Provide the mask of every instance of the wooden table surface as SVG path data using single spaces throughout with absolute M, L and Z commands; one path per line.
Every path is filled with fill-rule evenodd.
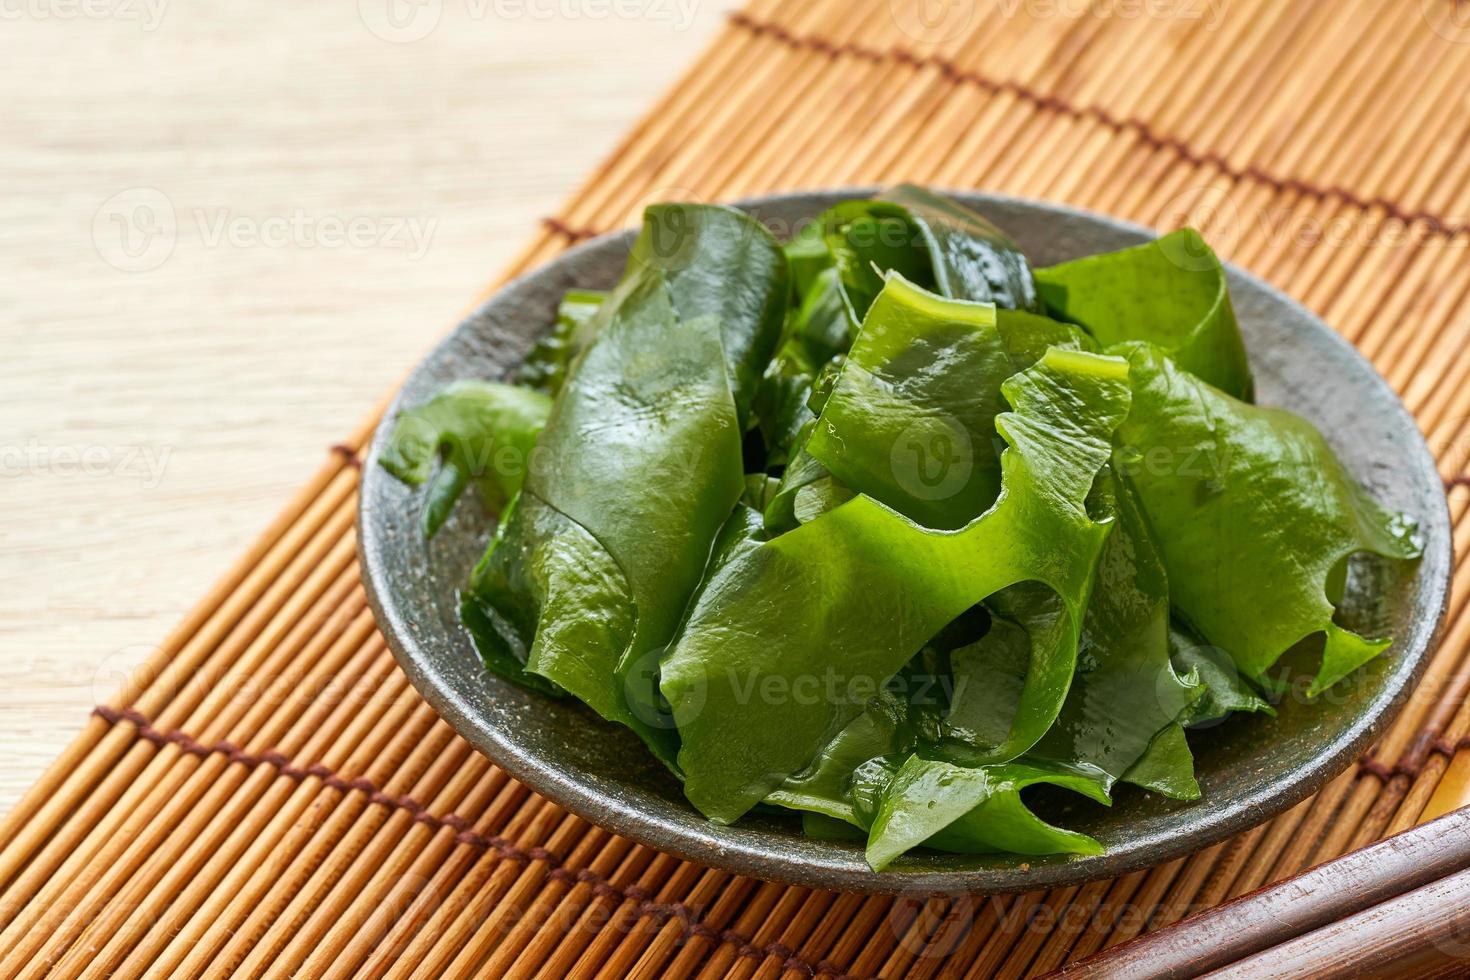
M 23 0 L 0 10 L 0 318 L 7 369 L 0 399 L 0 813 L 7 809 L 131 666 L 149 651 L 410 365 L 447 330 L 472 297 L 707 41 L 736 0 L 348 0 L 319 4 L 264 4 L 209 0 Z

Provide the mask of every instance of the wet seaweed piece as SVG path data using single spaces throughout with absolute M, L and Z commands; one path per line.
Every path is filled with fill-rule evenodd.
M 431 483 L 420 519 L 426 537 L 432 537 L 448 517 L 456 501 L 467 487 L 474 484 L 485 506 L 497 512 L 518 493 L 532 462 L 533 448 L 553 405 L 547 395 L 521 387 L 486 381 L 463 381 L 453 384 L 423 404 L 399 412 L 380 462 L 384 468 L 411 487 Z

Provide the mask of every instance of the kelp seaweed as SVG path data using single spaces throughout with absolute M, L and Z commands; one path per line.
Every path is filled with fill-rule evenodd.
M 683 781 L 688 799 L 713 821 L 732 822 L 756 806 L 798 811 L 809 835 L 862 841 L 875 870 L 920 846 L 962 853 L 1094 854 L 1106 843 L 1045 821 L 1026 805 L 1028 788 L 1044 784 L 1106 805 L 1121 782 L 1186 801 L 1199 796 L 1187 731 L 1213 727 L 1233 712 L 1270 713 L 1271 670 L 1285 651 L 1311 635 L 1325 636 L 1313 695 L 1340 680 L 1391 643 L 1352 632 L 1339 611 L 1350 560 L 1365 553 L 1403 562 L 1420 553 L 1413 521 L 1373 502 L 1307 421 L 1257 405 L 1223 265 L 1188 228 L 1145 245 L 1034 270 L 1015 241 L 978 214 L 926 189 L 900 185 L 875 199 L 839 203 L 782 246 L 757 222 L 730 208 L 673 204 L 649 208 L 622 281 L 609 294 L 572 291 L 512 385 L 467 382 L 399 415 L 382 464 L 410 485 L 428 484 L 422 522 L 432 534 L 470 483 L 501 521 L 461 600 L 462 618 L 490 670 L 551 696 L 573 696 L 636 732 Z

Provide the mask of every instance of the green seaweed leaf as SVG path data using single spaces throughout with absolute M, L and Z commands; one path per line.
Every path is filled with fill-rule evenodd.
M 775 357 L 767 368 L 757 393 L 755 411 L 766 450 L 766 466 L 770 471 L 787 465 L 800 450 L 806 429 L 815 417 L 809 405 L 817 378 L 828 365 L 845 354 L 851 345 L 853 328 L 834 268 L 829 268 L 814 277 L 802 303 L 788 315 L 782 343 Z
M 1140 246 L 1086 257 L 1034 271 L 1040 295 L 1049 313 L 1087 328 L 1104 347 L 1126 341 L 1152 342 L 1174 358 L 1180 366 L 1227 393 L 1249 402 L 1253 396 L 1253 381 L 1229 296 L 1227 276 L 1217 257 L 1196 231 L 1187 227 Z
M 924 240 L 915 226 L 907 209 L 896 203 L 870 200 L 840 202 L 818 218 L 853 322 L 861 323 L 873 301 L 883 291 L 886 279 L 892 272 L 926 288 L 936 285 L 932 263 Z
M 879 872 L 907 850 L 924 844 L 959 853 L 1006 852 L 1031 855 L 1062 853 L 1102 854 L 1103 846 L 1087 835 L 1051 826 L 1032 813 L 1021 799 L 1021 791 L 1036 784 L 1050 784 L 1072 790 L 1104 804 L 1109 802 L 1103 773 L 1088 767 L 1024 761 L 976 768 L 966 767 L 913 755 L 904 762 L 882 792 L 865 853 L 870 867 Z
M 813 290 L 815 281 L 823 272 L 834 268 L 834 259 L 826 239 L 827 230 L 823 218 L 804 223 L 783 247 L 790 275 L 790 283 L 792 291 L 790 306 L 794 311 Z
M 460 381 L 451 385 L 423 404 L 400 412 L 379 462 L 400 481 L 417 487 L 433 479 L 420 521 L 428 538 L 440 529 L 464 489 L 473 483 L 487 507 L 497 511 L 518 493 L 531 462 L 534 446 L 553 405 L 546 395 L 520 387 L 487 381 Z
M 555 397 L 563 385 L 570 366 L 583 349 L 589 344 L 599 325 L 597 314 L 607 294 L 599 291 L 569 290 L 562 299 L 551 331 L 536 343 L 523 361 L 516 375 L 517 383 Z
M 1310 691 L 1321 691 L 1388 646 L 1388 639 L 1365 639 L 1334 622 L 1336 596 L 1331 595 L 1349 556 L 1362 552 L 1409 560 L 1420 553 L 1415 526 L 1406 516 L 1388 513 L 1346 472 L 1319 431 L 1292 412 L 1249 405 L 1211 387 L 1148 344 L 1134 342 L 1109 349 L 1129 359 L 1134 392 L 1133 409 L 1117 433 L 1116 465 L 1134 486 L 1163 556 L 1175 608 L 1211 643 L 1228 651 L 1243 674 L 1257 682 L 1288 648 L 1311 634 L 1327 633 L 1323 663 Z
M 784 260 L 771 235 L 739 211 L 691 205 L 651 207 L 624 279 L 598 311 L 603 323 L 575 363 L 539 440 L 538 456 L 512 520 L 477 568 L 468 599 L 512 636 L 479 637 L 483 650 L 508 650 L 534 672 L 577 696 L 608 718 L 633 728 L 663 760 L 672 763 L 678 739 L 656 690 L 658 661 L 703 573 L 712 545 L 745 490 L 739 405 L 750 404 L 760 374 L 746 369 L 777 341 L 787 287 Z M 597 611 L 591 624 L 577 624 L 585 606 Z
M 663 274 L 677 320 L 684 323 L 711 316 L 719 323 L 724 365 L 743 433 L 760 379 L 780 342 L 788 295 L 788 267 L 783 249 L 766 228 L 746 214 L 732 208 L 706 205 L 656 204 L 645 209 L 643 227 L 629 257 L 629 275 L 639 274 L 639 269 L 656 268 Z
M 626 579 L 615 561 L 586 530 L 532 494 L 518 496 L 501 521 L 495 540 L 472 574 L 469 588 L 460 595 L 460 616 L 487 667 L 502 676 L 533 689 L 558 694 L 565 690 L 553 677 L 569 680 L 571 691 L 605 717 L 636 728 L 642 722 L 629 711 L 615 684 L 577 682 L 581 677 L 598 678 L 608 652 L 625 649 L 634 634 L 635 610 L 628 598 Z M 579 669 L 565 662 L 543 671 L 542 662 L 577 656 L 580 651 L 588 659 Z
M 1206 644 L 1192 633 L 1187 627 L 1174 621 L 1170 628 L 1170 655 L 1177 675 L 1195 677 L 1204 691 L 1203 695 L 1188 708 L 1178 720 L 1185 728 L 1211 725 L 1236 712 L 1275 714 L 1275 710 L 1241 674 L 1227 651 Z
M 949 298 L 989 303 L 999 308 L 1043 314 L 1044 310 L 1029 263 L 1017 244 L 981 215 L 950 200 L 914 185 L 897 185 L 876 199 L 844 202 L 831 208 L 818 219 L 855 322 L 860 322 L 883 287 L 885 277 L 892 273 Z M 795 247 L 809 271 L 820 260 L 810 233 Z
M 1036 651 L 1014 726 L 989 753 L 994 762 L 1016 758 L 1039 739 L 1059 711 L 1074 667 L 1077 633 L 1096 558 L 1109 528 L 1089 520 L 1083 505 L 1097 470 L 1107 461 L 1112 427 L 1127 413 L 1128 389 L 1124 363 L 1089 353 L 1054 350 L 1003 387 L 1013 409 L 995 422 L 1009 446 L 1002 459 L 1003 490 L 994 507 L 959 532 L 930 532 L 863 494 L 751 550 L 709 576 L 662 668 L 662 685 L 683 741 L 679 759 L 690 801 L 715 820 L 731 822 L 808 764 L 932 635 L 982 599 L 1018 581 L 1042 581 L 1064 598 L 1069 626 L 1057 647 Z
M 884 503 L 928 528 L 955 529 L 988 509 L 1000 489 L 1000 464 L 994 420 L 1006 409 L 1000 388 L 1006 379 L 1030 366 L 1050 347 L 1082 348 L 1086 340 L 1073 328 L 1039 316 L 1010 312 L 1002 321 L 993 305 L 944 298 L 916 287 L 896 273 L 888 273 L 883 290 L 874 301 L 806 443 L 806 451 L 824 465 L 839 481 Z
M 847 201 L 830 209 L 786 246 L 806 325 L 792 334 L 818 338 L 797 352 L 804 374 L 815 374 L 848 349 L 855 323 L 868 320 L 871 306 L 894 276 L 914 284 L 913 293 L 931 289 L 947 299 L 986 304 L 997 332 L 948 351 L 932 326 L 927 336 L 907 337 L 902 311 L 895 322 L 870 328 L 864 361 L 889 358 L 887 375 L 870 376 L 871 363 L 860 363 L 848 377 L 842 405 L 829 423 L 866 414 L 881 417 L 886 409 L 907 401 L 906 412 L 891 413 L 888 420 L 905 439 L 888 447 L 890 459 L 852 459 L 851 466 L 889 486 L 873 494 L 933 527 L 956 527 L 985 508 L 998 488 L 998 447 L 994 445 L 993 417 L 1005 408 L 998 389 L 1004 379 L 1035 362 L 1049 345 L 1092 349 L 1092 343 L 1077 329 L 1042 316 L 1029 265 L 1017 245 L 983 217 L 949 200 L 912 185 L 898 185 L 876 201 Z M 805 451 L 789 449 L 799 442 L 812 413 L 788 409 L 801 403 L 795 395 L 773 396 L 767 400 L 782 407 L 780 433 L 787 450 L 772 457 L 774 462 L 800 461 L 802 470 L 790 484 L 767 525 L 774 530 L 789 528 L 790 499 L 800 486 L 824 475 Z M 948 507 L 906 507 L 936 494 L 928 479 L 946 482 L 973 463 L 979 466 L 960 481 L 968 485 Z M 807 403 L 813 412 L 823 412 L 829 392 L 819 381 Z M 955 307 L 957 332 L 971 331 L 976 312 Z M 927 377 L 908 378 L 901 371 L 926 361 Z M 892 361 L 898 345 L 909 345 L 909 365 Z M 900 469 L 916 485 L 913 493 L 895 485 Z M 778 372 L 787 392 L 797 391 L 788 368 Z M 963 366 L 941 362 L 947 353 L 969 361 Z M 894 317 L 894 308 L 880 312 L 880 321 Z M 978 395 L 965 389 L 977 381 L 982 389 Z M 1004 369 L 1002 347 L 1012 363 Z M 825 454 L 837 452 L 826 439 Z
M 818 813 L 862 827 L 851 797 L 853 774 L 868 762 L 911 750 L 917 742 L 918 734 L 909 704 L 896 694 L 883 690 L 865 705 L 863 710 L 826 745 L 805 769 L 786 778 L 763 801 L 789 808 Z
M 1198 683 L 1177 674 L 1169 657 L 1169 584 L 1155 544 L 1130 487 L 1107 467 L 1100 475 L 1092 496 L 1095 511 L 1115 517 L 1114 528 L 1103 551 L 1083 624 L 1076 675 L 1058 720 L 1033 750 L 1032 756 L 1095 766 L 1114 780 L 1124 779 L 1165 730 L 1176 723 L 1205 692 Z M 1158 753 L 1151 766 L 1150 782 L 1186 786 L 1193 785 L 1192 766 L 1187 746 L 1183 753 Z M 1166 764 L 1172 762 L 1180 768 L 1171 774 Z
M 888 189 L 880 199 L 902 206 L 928 251 L 936 293 L 952 298 L 992 303 L 1000 309 L 1044 313 L 1030 265 L 1017 243 L 983 216 L 950 199 L 916 185 L 904 184 Z
M 1150 743 L 1146 751 L 1126 772 L 1124 780 L 1170 798 L 1189 801 L 1199 799 L 1201 794 L 1193 769 L 1193 757 L 1188 744 L 1184 726 L 1176 721 L 1162 729 Z

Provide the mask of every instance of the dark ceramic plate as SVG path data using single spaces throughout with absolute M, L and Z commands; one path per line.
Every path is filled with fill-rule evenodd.
M 866 867 L 860 844 L 807 839 L 797 819 L 758 813 L 726 828 L 709 823 L 684 800 L 680 786 L 627 730 L 603 722 L 581 704 L 547 698 L 516 688 L 485 670 L 456 618 L 456 594 L 494 527 L 469 493 L 432 543 L 418 529 L 422 495 L 398 483 L 376 464 L 389 426 L 379 428 L 364 470 L 359 519 L 360 551 L 370 603 L 389 644 L 418 691 L 471 743 L 531 788 L 595 824 L 680 857 L 734 872 L 818 887 L 881 892 L 1014 892 L 1081 882 L 1168 861 L 1258 824 L 1308 796 L 1349 765 L 1396 714 L 1425 666 L 1441 623 L 1449 578 L 1450 536 L 1445 496 L 1432 459 L 1409 413 L 1366 361 L 1313 314 L 1258 278 L 1231 268 L 1231 291 L 1263 403 L 1287 407 L 1316 422 L 1356 476 L 1383 502 L 1419 519 L 1427 547 L 1420 563 L 1378 584 L 1377 618 L 1398 639 L 1391 651 L 1312 704 L 1288 697 L 1276 718 L 1240 717 L 1191 736 L 1204 799 L 1187 805 L 1121 786 L 1113 807 L 1043 800 L 1047 816 L 1099 838 L 1108 848 L 1104 856 L 1040 858 L 913 853 L 878 875 Z M 553 319 L 559 298 L 569 287 L 608 288 L 620 277 L 632 232 L 592 240 L 504 288 L 477 310 L 413 372 L 388 415 L 390 422 L 399 406 L 418 404 L 456 378 L 505 378 Z M 1153 236 L 1141 227 L 1054 205 L 976 194 L 956 194 L 1013 234 L 1036 263 L 1046 264 L 1140 243 Z M 872 193 L 855 190 L 767 197 L 740 204 L 782 236 L 835 202 Z

